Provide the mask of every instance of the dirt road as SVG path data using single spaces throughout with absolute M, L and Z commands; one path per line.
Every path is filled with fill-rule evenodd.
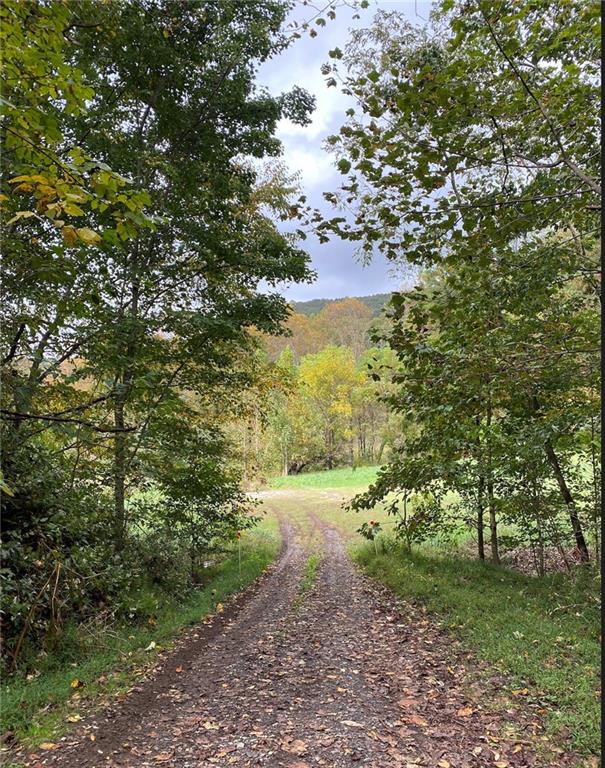
M 541 726 L 532 713 L 493 713 L 489 702 L 496 694 L 491 680 L 474 687 L 450 638 L 417 608 L 398 605 L 391 595 L 360 575 L 347 558 L 338 531 L 312 515 L 306 522 L 307 538 L 287 518 L 280 521 L 284 545 L 280 559 L 254 587 L 213 619 L 213 623 L 194 630 L 164 661 L 155 677 L 141 684 L 126 700 L 97 717 L 86 720 L 52 752 L 35 756 L 30 765 L 87 768 L 99 766 L 173 766 L 177 768 L 202 768 L 208 766 L 256 766 L 302 768 L 345 766 L 463 768 L 470 766 L 518 767 L 542 764 L 565 765 L 568 758 L 536 759 L 533 746 Z M 321 558 L 313 581 L 307 568 L 307 592 L 301 593 L 301 580 L 313 548 Z

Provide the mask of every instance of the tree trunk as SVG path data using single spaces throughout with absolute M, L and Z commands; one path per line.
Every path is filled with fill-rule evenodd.
M 547 439 L 544 444 L 547 457 L 552 468 L 560 490 L 561 495 L 566 505 L 577 548 L 582 562 L 589 562 L 590 558 L 588 549 L 575 503 L 564 476 L 555 451 L 550 439 Z
M 114 487 L 114 532 L 116 544 L 119 548 L 123 543 L 126 525 L 125 498 L 126 454 L 126 438 L 124 432 L 116 432 L 114 439 L 114 460 L 113 465 Z M 125 426 L 124 413 L 124 403 L 121 398 L 114 403 L 114 424 L 116 428 L 123 430 Z
M 499 548 L 497 530 L 497 524 L 494 493 L 492 450 L 491 430 L 492 418 L 492 412 L 491 391 L 488 396 L 487 409 L 487 419 L 486 419 L 488 431 L 487 438 L 487 487 L 489 518 L 491 559 L 493 563 L 500 564 Z
M 483 475 L 480 475 L 479 479 L 478 488 L 477 522 L 478 550 L 478 556 L 480 560 L 485 560 L 484 524 L 484 505 L 485 483 L 485 479 Z

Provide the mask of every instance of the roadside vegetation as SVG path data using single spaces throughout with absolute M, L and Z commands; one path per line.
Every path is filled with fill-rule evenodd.
M 339 529 L 347 539 L 349 554 L 368 575 L 392 589 L 400 598 L 425 606 L 430 615 L 477 657 L 504 675 L 503 706 L 523 707 L 530 704 L 544 717 L 550 730 L 584 754 L 597 755 L 600 749 L 600 575 L 594 567 L 577 566 L 571 573 L 565 571 L 539 576 L 477 560 L 468 532 L 446 546 L 435 540 L 412 545 L 411 552 L 394 531 L 394 521 L 382 505 L 372 509 L 372 519 L 380 524 L 376 547 L 359 536 L 359 529 L 367 519 L 366 513 L 343 508 L 342 502 L 361 489 L 351 481 L 347 491 L 341 470 L 321 473 L 321 480 L 305 488 L 294 484 L 303 477 L 287 478 L 297 495 L 276 497 L 271 505 L 293 514 L 307 508 Z M 355 475 L 351 472 L 347 476 L 350 481 Z
M 299 87 L 275 95 L 258 86 L 258 69 L 303 35 L 315 39 L 328 22 L 320 15 L 301 25 L 289 25 L 290 1 L 80 0 L 4 0 L 1 6 L 3 300 L 0 306 L 1 669 L 4 680 L 3 717 L 10 739 L 44 735 L 68 720 L 74 703 L 119 689 L 178 628 L 216 609 L 215 603 L 255 577 L 276 554 L 276 538 L 264 538 L 251 489 L 270 487 L 295 517 L 295 503 L 368 540 L 351 550 L 366 570 L 406 598 L 421 600 L 479 656 L 508 672 L 520 703 L 533 695 L 554 729 L 567 727 L 572 743 L 587 752 L 596 753 L 598 564 L 601 556 L 600 375 L 600 4 L 594 0 L 437 0 L 426 24 L 387 7 L 328 54 L 321 74 L 351 105 L 324 144 L 340 176 L 323 195 L 335 210 L 313 210 L 280 156 L 279 123 L 309 126 L 316 98 Z M 310 234 L 324 244 L 338 237 L 366 262 L 378 254 L 417 277 L 414 287 L 394 292 L 377 316 L 381 295 L 317 302 L 293 312 L 280 290 L 314 278 L 302 241 Z M 318 564 L 311 558 L 301 589 L 310 589 Z M 325 6 L 328 21 L 337 17 L 338 0 Z
M 15 740 L 35 747 L 41 742 L 51 742 L 93 707 L 104 704 L 125 694 L 154 664 L 158 653 L 170 648 L 173 641 L 185 627 L 198 624 L 211 614 L 222 611 L 224 602 L 259 577 L 279 551 L 279 534 L 276 517 L 268 516 L 252 531 L 242 535 L 240 561 L 237 545 L 232 545 L 229 551 L 206 569 L 203 584 L 189 591 L 179 601 L 171 594 L 149 585 L 132 595 L 132 614 L 122 621 L 114 621 L 102 616 L 84 626 L 74 623 L 65 629 L 60 642 L 51 654 L 42 654 L 30 663 L 31 672 L 14 676 L 2 685 L 1 733 L 12 733 Z

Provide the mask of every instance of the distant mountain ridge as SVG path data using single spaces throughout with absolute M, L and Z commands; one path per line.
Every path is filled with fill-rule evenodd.
M 391 293 L 380 293 L 365 296 L 347 297 L 342 297 L 335 299 L 316 299 L 298 302 L 289 302 L 295 312 L 309 316 L 317 315 L 327 304 L 343 300 L 345 298 L 355 298 L 367 305 L 371 309 L 374 316 L 378 316 L 382 308 L 391 297 Z

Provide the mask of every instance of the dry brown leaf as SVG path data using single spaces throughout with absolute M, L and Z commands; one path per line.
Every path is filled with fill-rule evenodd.
M 172 753 L 164 752 L 162 752 L 155 756 L 154 756 L 153 760 L 156 762 L 166 762 L 172 758 Z
M 296 739 L 290 743 L 283 742 L 281 746 L 283 750 L 289 753 L 294 754 L 298 756 L 305 754 L 307 750 L 307 746 L 305 742 L 299 739 Z
M 405 721 L 419 726 L 424 727 L 428 726 L 428 721 L 419 715 L 414 714 L 405 718 Z
M 176 673 L 182 673 L 183 671 L 183 670 L 182 666 L 177 666 L 175 670 Z
M 52 750 L 57 748 L 57 744 L 52 742 L 44 742 L 39 745 L 40 749 L 47 750 Z
M 473 714 L 474 711 L 472 707 L 468 706 L 460 708 L 457 712 L 457 716 L 462 717 L 467 717 Z
M 355 721 L 351 720 L 344 720 L 339 722 L 341 722 L 341 724 L 346 725 L 350 727 L 356 727 L 363 728 L 363 725 Z
M 445 759 L 442 759 L 438 761 L 437 765 L 441 768 L 451 768 L 451 765 L 449 761 Z
M 508 768 L 508 762 L 504 761 L 496 761 L 494 764 L 495 768 Z
M 411 707 L 417 704 L 417 700 L 409 698 L 404 698 L 400 700 L 399 699 L 398 705 L 405 708 L 407 707 Z
M 208 720 L 203 723 L 203 728 L 207 730 L 217 730 L 219 729 L 219 725 L 209 720 Z

